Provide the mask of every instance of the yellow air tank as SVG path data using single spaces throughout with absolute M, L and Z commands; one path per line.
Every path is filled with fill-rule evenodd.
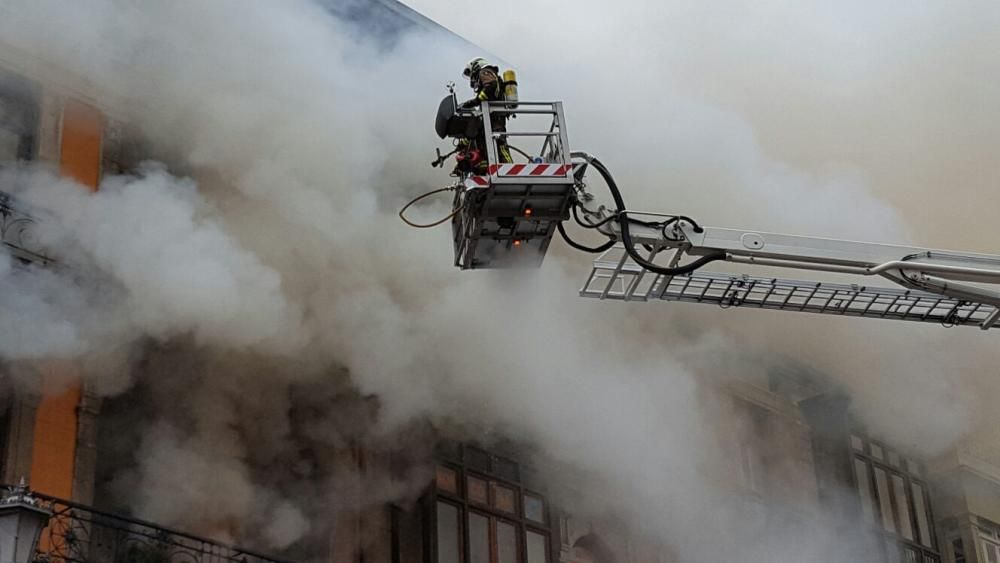
M 511 102 L 518 102 L 518 91 L 516 73 L 512 70 L 505 70 L 502 76 L 504 83 L 504 96 L 506 101 Z

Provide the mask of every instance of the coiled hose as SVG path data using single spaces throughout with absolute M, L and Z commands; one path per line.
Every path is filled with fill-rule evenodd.
M 658 265 L 644 258 L 636 251 L 630 232 L 630 224 L 632 220 L 628 218 L 625 204 L 620 191 L 610 172 L 604 164 L 594 156 L 580 152 L 574 152 L 570 156 L 581 158 L 585 160 L 598 171 L 608 186 L 616 207 L 616 217 L 620 227 L 621 241 L 627 254 L 639 265 L 645 269 L 658 274 L 669 276 L 678 276 L 688 274 L 711 262 L 725 259 L 726 253 L 721 251 L 703 256 L 687 264 L 673 267 L 666 267 Z M 558 228 L 559 232 L 571 247 L 588 252 L 602 252 L 610 248 L 616 242 L 613 238 L 607 243 L 594 248 L 584 246 L 569 239 L 560 222 Z
M 451 219 L 464 209 L 464 204 L 456 208 L 447 216 L 437 221 L 426 224 L 420 224 L 412 222 L 404 216 L 405 211 L 413 204 L 431 195 L 446 191 L 453 191 L 457 189 L 457 186 L 451 186 L 430 191 L 413 199 L 404 206 L 399 212 L 400 219 L 408 225 L 417 228 L 431 228 L 439 225 Z

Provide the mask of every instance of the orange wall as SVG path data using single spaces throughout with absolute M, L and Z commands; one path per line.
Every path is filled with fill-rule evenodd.
M 44 373 L 42 399 L 36 415 L 31 471 L 31 487 L 40 492 L 64 498 L 72 498 L 77 432 L 77 409 L 81 396 L 81 384 L 77 382 L 65 385 L 67 379 L 72 380 L 73 367 L 60 365 L 51 368 L 58 371 Z M 68 100 L 63 111 L 60 165 L 61 173 L 96 191 L 100 177 L 103 116 L 99 111 L 83 103 Z
M 101 155 L 101 144 L 103 129 L 103 116 L 98 110 L 80 102 L 68 100 L 65 105 L 63 113 L 60 168 L 62 174 L 72 178 L 96 191 L 100 177 Z
M 79 383 L 73 383 L 66 387 L 65 366 L 59 366 L 61 378 L 52 373 L 45 373 L 43 382 L 43 398 L 36 414 L 31 472 L 31 488 L 42 493 L 65 498 L 71 498 L 74 468 L 77 424 L 76 409 L 80 400 L 81 388 Z

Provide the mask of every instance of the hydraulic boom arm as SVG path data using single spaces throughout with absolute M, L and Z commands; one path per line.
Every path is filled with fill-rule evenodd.
M 648 227 L 636 227 L 633 241 L 651 248 L 643 251 L 648 262 L 667 255 L 666 265 L 676 267 L 685 257 L 723 252 L 723 260 L 734 263 L 767 266 L 803 272 L 828 272 L 858 276 L 858 283 L 847 284 L 805 279 L 786 279 L 699 270 L 674 276 L 653 272 L 635 262 L 620 243 L 603 253 L 593 264 L 592 271 L 581 291 L 581 296 L 608 299 L 647 301 L 653 299 L 717 304 L 722 307 L 749 307 L 940 323 L 947 325 L 979 325 L 983 330 L 995 326 L 1000 315 L 1000 293 L 987 286 L 1000 284 L 1000 257 L 973 254 L 965 255 L 897 246 L 706 227 L 698 234 L 690 224 L 682 223 L 666 237 Z M 897 287 L 874 283 L 880 278 L 893 282 Z M 683 243 L 673 239 L 685 237 Z
M 601 208 L 594 213 L 578 206 L 584 218 L 575 215 L 582 226 L 596 229 L 617 243 L 595 260 L 592 271 L 581 291 L 582 296 L 604 299 L 643 300 L 655 299 L 716 304 L 723 307 L 750 307 L 941 323 L 945 325 L 976 325 L 985 330 L 997 325 L 1000 312 L 1000 256 L 931 250 L 904 246 L 701 226 L 687 217 Z M 704 265 L 718 261 L 796 271 L 799 277 L 828 273 L 855 277 L 857 283 L 837 283 L 824 279 L 788 279 L 740 274 L 705 272 Z M 598 164 L 618 203 L 622 202 L 611 175 Z M 892 282 L 894 288 L 876 283 L 879 279 Z

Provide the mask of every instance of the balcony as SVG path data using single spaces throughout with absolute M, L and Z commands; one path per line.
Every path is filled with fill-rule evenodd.
M 46 528 L 42 531 L 34 559 L 34 563 L 289 563 L 285 561 L 183 532 L 168 529 L 149 522 L 104 512 L 87 506 L 37 493 L 32 493 L 39 507 L 52 511 L 52 515 Z
M 49 265 L 54 261 L 46 255 L 45 251 L 36 240 L 34 230 L 37 224 L 36 218 L 29 214 L 7 193 L 0 191 L 0 240 L 7 251 L 23 264 L 30 264 Z

